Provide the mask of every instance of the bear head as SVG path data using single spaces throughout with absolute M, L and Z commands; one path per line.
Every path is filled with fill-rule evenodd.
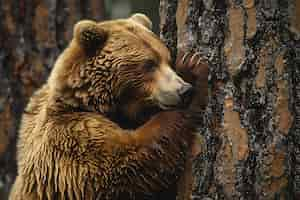
M 144 14 L 135 14 L 129 18 L 107 21 L 98 23 L 94 21 L 86 20 L 79 21 L 74 27 L 73 38 L 69 45 L 60 56 L 56 62 L 48 81 L 52 97 L 55 102 L 60 102 L 69 107 L 82 110 L 99 112 L 112 118 L 117 118 L 123 116 L 122 118 L 140 122 L 148 114 L 161 109 L 168 109 L 180 105 L 185 98 L 189 93 L 191 86 L 176 74 L 171 67 L 171 59 L 169 51 L 156 35 L 151 30 L 152 23 Z

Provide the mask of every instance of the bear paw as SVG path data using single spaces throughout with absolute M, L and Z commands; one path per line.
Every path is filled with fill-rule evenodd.
M 181 75 L 184 80 L 195 85 L 195 83 L 201 81 L 199 82 L 206 81 L 207 83 L 208 77 L 208 72 L 209 70 L 207 61 L 203 59 L 199 53 L 194 53 L 180 52 L 177 57 L 176 62 L 176 71 Z

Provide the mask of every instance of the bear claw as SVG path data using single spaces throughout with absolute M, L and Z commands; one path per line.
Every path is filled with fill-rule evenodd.
M 207 76 L 208 66 L 207 62 L 204 60 L 199 52 L 193 53 L 179 52 L 179 53 L 176 60 L 176 70 L 183 78 L 185 80 L 191 83 L 193 83 L 200 78 Z

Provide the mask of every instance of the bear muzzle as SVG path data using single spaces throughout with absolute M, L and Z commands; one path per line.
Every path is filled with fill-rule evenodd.
M 153 94 L 154 99 L 158 102 L 159 106 L 163 109 L 169 109 L 175 107 L 181 107 L 189 103 L 192 95 L 193 93 L 193 89 L 192 85 L 186 82 L 179 76 L 168 66 L 163 66 L 162 69 L 157 72 L 156 77 L 156 81 L 155 79 L 156 85 Z

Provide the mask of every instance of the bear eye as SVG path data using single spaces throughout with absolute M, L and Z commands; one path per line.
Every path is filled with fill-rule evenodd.
M 153 70 L 155 68 L 156 64 L 157 63 L 153 60 L 149 59 L 150 60 L 146 60 L 144 63 L 144 68 L 146 68 L 148 70 Z

